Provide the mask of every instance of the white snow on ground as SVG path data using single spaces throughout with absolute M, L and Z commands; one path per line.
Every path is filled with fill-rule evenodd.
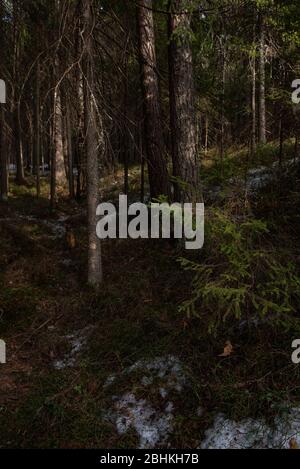
M 300 448 L 300 409 L 296 408 L 292 408 L 280 416 L 276 417 L 273 428 L 267 425 L 263 419 L 260 420 L 248 419 L 237 422 L 227 419 L 224 415 L 220 414 L 216 417 L 214 424 L 210 429 L 206 431 L 206 437 L 199 448 L 204 449 L 289 449 L 292 442 L 296 443 Z
M 176 408 L 169 394 L 176 391 L 179 395 L 187 384 L 187 379 L 180 361 L 173 356 L 159 357 L 152 360 L 141 360 L 123 371 L 119 377 L 129 376 L 130 388 L 123 394 L 112 397 L 112 406 L 104 415 L 105 419 L 115 424 L 117 430 L 120 435 L 126 434 L 130 429 L 134 429 L 139 437 L 139 449 L 154 449 L 161 445 L 166 446 L 170 435 L 173 429 L 173 425 Z M 239 422 L 228 419 L 222 414 L 217 415 L 212 427 L 205 432 L 205 438 L 199 448 L 204 449 L 272 449 L 289 448 L 292 444 L 300 447 L 300 408 L 289 408 L 289 410 L 281 410 L 276 418 L 273 426 L 268 425 L 264 419 L 245 419 Z M 118 375 L 110 375 L 103 387 L 107 389 L 118 382 Z M 151 395 L 162 396 L 158 407 L 151 400 Z M 204 412 L 204 408 L 200 407 L 194 412 L 200 419 Z M 136 381 L 133 373 L 141 370 L 141 377 Z M 135 389 L 139 389 L 139 394 L 143 397 L 137 397 Z M 283 408 L 288 409 L 288 405 L 284 404 Z
M 62 370 L 66 368 L 73 367 L 75 366 L 78 358 L 79 354 L 85 346 L 92 329 L 93 328 L 88 326 L 84 329 L 76 332 L 65 337 L 66 341 L 68 341 L 72 349 L 60 360 L 56 360 L 53 364 L 54 368 L 58 370 Z
M 279 162 L 275 161 L 271 166 L 272 167 L 261 166 L 257 168 L 250 169 L 247 174 L 247 181 L 246 186 L 249 191 L 254 193 L 262 189 L 274 180 L 279 169 Z M 300 158 L 294 158 L 282 162 L 281 172 L 290 171 L 294 166 L 299 165 Z
M 8 167 L 9 173 L 14 174 L 16 173 L 17 168 L 15 164 L 9 164 Z
M 183 371 L 182 365 L 176 357 L 172 356 L 168 356 L 166 357 L 158 357 L 151 361 L 141 360 L 137 362 L 126 370 L 124 371 L 127 373 L 131 373 L 135 371 L 146 371 L 151 373 L 154 378 L 160 378 L 164 386 L 160 388 L 169 390 L 173 389 L 180 393 L 183 389 L 183 387 L 186 382 L 186 378 Z
M 120 397 L 115 399 L 115 413 L 113 416 L 119 434 L 125 434 L 129 429 L 133 427 L 139 436 L 139 449 L 155 448 L 157 444 L 164 442 L 172 427 L 173 414 L 172 416 L 173 407 L 173 403 L 168 403 L 165 408 L 164 412 L 159 412 L 148 403 L 146 399 L 137 399 L 133 393 L 127 393 Z
M 44 225 L 48 227 L 52 230 L 53 236 L 55 238 L 62 238 L 65 236 L 66 230 L 64 224 L 64 219 L 61 219 L 57 221 L 59 222 L 51 222 L 47 220 L 45 220 L 43 221 Z
M 62 238 L 65 236 L 66 230 L 64 224 L 67 219 L 67 217 L 60 217 L 57 222 L 46 220 L 41 219 L 37 217 L 31 216 L 27 216 L 19 214 L 16 215 L 19 219 L 34 223 L 41 224 L 48 228 L 52 231 L 53 235 L 52 237 L 55 239 Z
M 115 424 L 119 434 L 124 434 L 133 428 L 139 436 L 139 449 L 150 449 L 155 447 L 160 444 L 166 443 L 168 436 L 172 430 L 174 415 L 174 403 L 167 399 L 170 393 L 174 391 L 178 393 L 182 392 L 187 380 L 181 363 L 175 356 L 168 356 L 166 357 L 159 357 L 152 360 L 140 360 L 133 365 L 122 372 L 122 376 L 132 376 L 133 373 L 140 371 L 147 374 L 142 377 L 138 383 L 135 383 L 135 388 L 142 386 L 147 391 L 151 386 L 151 392 L 153 395 L 153 386 L 157 385 L 157 392 L 161 396 L 162 404 L 158 410 L 155 406 L 148 398 L 137 398 L 133 390 L 119 396 L 113 396 L 112 408 L 106 414 L 106 418 Z M 104 386 L 106 388 L 117 381 L 116 375 L 111 375 L 106 382 Z
M 233 178 L 229 179 L 229 183 L 234 185 L 236 184 L 246 188 L 249 194 L 255 195 L 269 184 L 276 180 L 278 174 L 279 166 L 279 162 L 275 161 L 270 167 L 262 166 L 256 167 L 251 169 L 247 172 L 246 181 L 241 178 Z M 300 163 L 300 157 L 296 158 L 293 158 L 282 162 L 282 166 L 280 171 L 287 172 L 291 170 Z M 223 190 L 221 186 L 217 186 L 208 188 L 208 192 L 210 199 L 214 200 L 221 196 Z
M 255 170 L 252 170 L 252 173 L 248 172 L 248 174 L 246 186 L 247 190 L 254 193 L 262 189 L 268 185 L 274 178 L 274 175 L 272 171 L 268 170 L 268 168 L 259 168 Z

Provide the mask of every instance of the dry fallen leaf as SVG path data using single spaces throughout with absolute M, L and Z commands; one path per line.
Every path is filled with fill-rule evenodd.
M 292 438 L 289 443 L 290 450 L 291 449 L 299 449 L 299 447 L 296 439 L 294 438 Z
M 218 356 L 222 357 L 229 357 L 233 352 L 233 347 L 230 341 L 227 341 L 224 348 L 224 352 Z

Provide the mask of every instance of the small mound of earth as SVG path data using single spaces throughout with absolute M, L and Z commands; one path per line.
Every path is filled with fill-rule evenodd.
M 130 389 L 122 395 L 112 396 L 112 406 L 104 417 L 116 425 L 117 430 L 120 435 L 127 433 L 131 429 L 135 430 L 139 438 L 139 449 L 149 449 L 157 447 L 157 445 L 167 443 L 168 436 L 172 430 L 173 424 L 175 406 L 170 397 L 170 392 L 174 397 L 174 393 L 180 394 L 187 383 L 187 379 L 180 361 L 175 356 L 168 356 L 166 357 L 159 357 L 152 360 L 140 360 L 130 367 L 125 369 L 121 374 L 123 376 L 133 377 L 132 375 L 137 372 L 145 373 L 145 375 L 140 377 L 138 383 L 135 383 L 135 388 L 143 387 L 147 396 L 142 398 L 137 397 L 134 390 Z M 119 379 L 116 375 L 111 375 L 107 380 L 104 386 L 107 389 Z M 159 404 L 151 402 L 150 395 L 153 395 L 153 391 L 157 391 L 157 395 L 161 398 Z

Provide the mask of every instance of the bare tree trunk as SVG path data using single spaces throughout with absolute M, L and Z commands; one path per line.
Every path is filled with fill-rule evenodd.
M 284 129 L 283 116 L 283 112 L 281 109 L 280 113 L 279 128 L 279 167 L 282 168 L 283 159 L 284 155 Z
M 295 163 L 298 157 L 298 136 L 296 133 L 295 137 L 294 148 L 294 163 Z
M 87 148 L 87 184 L 88 208 L 88 283 L 98 289 L 103 279 L 101 251 L 101 244 L 96 232 L 96 212 L 99 201 L 99 172 L 98 149 L 97 120 L 95 96 L 94 63 L 94 43 L 93 38 L 94 22 L 92 0 L 83 0 L 84 14 L 84 24 L 85 28 L 84 39 L 86 74 L 86 90 L 85 97 L 86 101 L 85 105 L 87 132 L 86 138 Z M 102 122 L 99 116 L 98 121 L 98 130 L 100 134 L 99 148 L 103 151 L 104 141 Z
M 73 200 L 74 196 L 74 189 L 73 160 L 73 146 L 72 137 L 71 116 L 70 102 L 68 98 L 67 100 L 66 107 L 66 127 L 67 137 L 68 159 L 68 168 L 69 190 L 70 196 Z
M 35 133 L 34 140 L 35 138 L 34 147 L 34 151 L 35 155 L 34 159 L 34 163 L 36 170 L 36 187 L 37 197 L 40 198 L 40 64 L 39 59 L 37 63 L 36 77 L 36 81 L 35 112 Z
M 60 23 L 57 21 L 55 34 L 57 39 L 59 39 L 55 54 L 53 66 L 53 80 L 54 84 L 53 103 L 53 142 L 51 178 L 51 208 L 54 209 L 56 205 L 58 189 L 65 189 L 67 185 L 64 156 L 63 137 L 63 119 L 62 110 L 61 89 L 62 83 L 60 74 L 61 70 L 60 31 Z M 61 0 L 55 0 L 55 5 L 57 17 L 61 19 L 63 6 Z
M 208 146 L 209 130 L 209 122 L 207 114 L 205 117 L 205 156 L 207 156 L 208 152 Z
M 265 69 L 266 60 L 265 41 L 265 21 L 264 16 L 261 12 L 259 20 L 260 37 L 259 40 L 259 141 L 262 145 L 266 143 L 266 111 L 265 88 L 265 80 L 266 76 Z
M 6 105 L 0 101 L 0 201 L 4 202 L 8 200 L 8 188 L 9 184 L 8 173 L 8 153 L 6 137 L 5 118 L 5 113 Z M 4 47 L 3 40 L 4 36 L 3 25 L 4 7 L 3 2 L 0 2 L 0 27 L 1 47 Z M 6 96 L 4 96 L 4 102 L 6 102 Z
M 170 117 L 172 148 L 173 172 L 174 176 L 180 180 L 178 184 L 175 184 L 175 191 L 174 196 L 177 201 L 187 201 L 193 199 L 196 195 L 198 183 L 197 154 L 197 145 L 194 98 L 193 68 L 192 53 L 189 41 L 190 23 L 190 14 L 184 11 L 184 0 L 170 0 L 169 3 L 169 69 L 170 91 Z
M 49 145 L 50 155 L 49 155 L 51 171 L 50 178 L 50 210 L 54 210 L 56 206 L 56 155 L 54 150 L 55 148 L 54 130 L 55 120 L 54 113 L 55 109 L 54 102 L 55 101 L 53 92 L 50 99 L 51 101 L 51 105 L 50 107 L 53 118 L 51 119 L 50 132 L 50 140 Z
M 141 68 L 145 121 L 145 142 L 148 166 L 151 198 L 154 198 L 163 195 L 169 195 L 169 184 L 166 157 L 166 151 L 163 138 L 161 115 L 157 69 L 155 45 L 155 41 L 154 24 L 152 8 L 152 0 L 142 0 L 138 2 L 137 11 L 139 35 L 140 62 Z
M 85 86 L 82 73 L 79 68 L 77 77 L 79 102 L 78 103 L 77 124 L 78 128 L 77 135 L 77 167 L 78 171 L 77 175 L 77 179 L 76 196 L 77 200 L 80 200 L 83 190 L 83 181 L 86 176 L 86 163 L 85 165 L 86 158 L 85 145 L 84 147 L 86 131 L 85 127 L 84 110 L 84 104 Z
M 144 155 L 143 134 L 143 127 L 142 123 L 138 125 L 138 146 L 140 158 L 141 174 L 140 199 L 143 204 L 145 201 L 145 159 Z
M 57 185 L 63 186 L 65 181 L 64 155 L 63 151 L 62 119 L 60 93 L 56 85 L 55 89 L 53 102 L 54 106 L 53 113 L 53 144 L 51 172 L 51 209 L 54 209 L 56 207 L 57 199 Z
M 19 186 L 25 184 L 24 170 L 23 155 L 23 147 L 21 134 L 20 121 L 20 108 L 17 102 L 14 112 L 14 130 L 15 148 L 16 170 L 16 182 Z
M 0 142 L 0 148 L 1 176 L 0 201 L 7 201 L 8 197 L 8 170 L 7 153 L 5 133 L 5 121 L 4 104 L 1 104 L 1 109 Z
M 252 119 L 251 140 L 251 154 L 252 158 L 254 157 L 256 150 L 256 57 L 253 57 L 252 62 L 252 90 L 251 103 Z
M 222 37 L 220 41 L 221 45 L 222 63 L 222 81 L 221 79 L 222 84 L 221 105 L 221 122 L 220 143 L 220 148 L 221 170 L 223 174 L 223 166 L 225 150 L 225 97 L 226 75 L 226 40 L 224 32 L 224 25 L 222 31 Z
M 19 186 L 25 184 L 22 140 L 21 136 L 20 115 L 19 90 L 19 86 L 20 74 L 19 70 L 20 60 L 20 45 L 21 40 L 20 13 L 21 6 L 19 1 L 15 1 L 13 4 L 14 38 L 13 57 L 13 92 L 12 96 L 13 114 L 13 121 L 15 149 L 16 171 L 16 182 Z
M 123 118 L 122 141 L 122 151 L 123 155 L 124 175 L 124 194 L 128 195 L 129 189 L 129 142 L 128 120 L 127 110 L 128 106 L 128 84 L 127 61 L 127 56 L 125 59 L 124 71 L 125 77 L 124 85 L 123 110 Z
M 61 188 L 65 188 L 67 183 L 66 178 L 65 163 L 64 159 L 63 142 L 63 125 L 62 114 L 61 95 L 60 90 L 56 87 L 54 98 L 54 140 L 55 152 L 56 168 L 55 175 L 56 181 L 56 185 Z
M 256 77 L 257 73 L 256 66 L 256 54 L 257 50 L 256 39 L 257 41 L 256 32 L 257 14 L 255 10 L 253 24 L 253 44 L 254 48 L 252 52 L 253 56 L 250 60 L 251 75 L 252 81 L 251 106 L 252 125 L 251 126 L 251 156 L 253 160 L 256 150 L 256 118 L 257 120 L 256 111 Z
M 54 142 L 53 136 L 54 134 L 54 130 L 52 130 L 52 135 L 51 148 L 52 148 L 50 160 L 51 169 L 50 180 L 50 210 L 54 210 L 56 206 L 56 176 L 55 178 L 56 172 L 56 163 L 55 154 L 53 150 Z

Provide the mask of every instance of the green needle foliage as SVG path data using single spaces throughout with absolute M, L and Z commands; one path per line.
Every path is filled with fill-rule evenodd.
M 195 262 L 185 258 L 180 258 L 181 265 L 185 270 L 193 272 L 192 295 L 180 307 L 181 312 L 191 317 L 203 318 L 209 314 L 209 331 L 215 333 L 219 327 L 228 320 L 255 319 L 269 319 L 271 323 L 279 323 L 285 327 L 291 326 L 300 298 L 300 280 L 294 263 L 281 258 L 274 250 L 262 246 L 261 239 L 269 233 L 266 222 L 257 219 L 249 218 L 240 221 L 228 213 L 215 209 L 207 222 L 206 235 L 206 252 L 205 261 Z

